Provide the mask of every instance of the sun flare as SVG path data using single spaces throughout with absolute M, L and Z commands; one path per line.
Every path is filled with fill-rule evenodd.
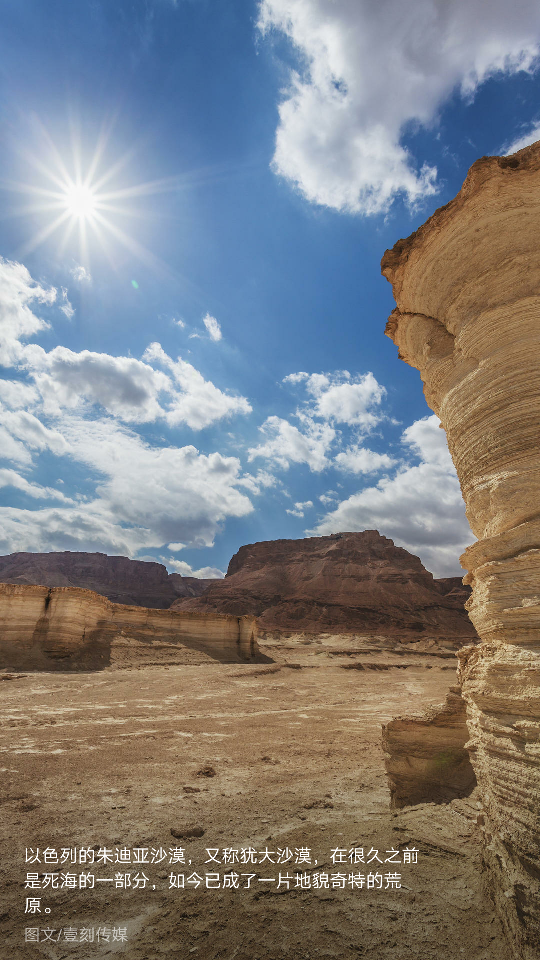
M 96 196 L 91 187 L 87 184 L 77 184 L 73 183 L 67 187 L 65 194 L 65 205 L 66 209 L 71 216 L 80 219 L 91 219 L 95 215 L 97 207 Z
M 92 249 L 101 248 L 113 263 L 115 256 L 114 247 L 120 245 L 146 264 L 162 271 L 167 267 L 139 242 L 130 224 L 149 215 L 140 202 L 152 195 L 177 191 L 182 178 L 175 176 L 130 185 L 123 180 L 125 169 L 133 157 L 133 149 L 128 150 L 115 160 L 105 163 L 106 150 L 112 126 L 104 126 L 93 151 L 86 154 L 82 147 L 80 137 L 74 134 L 71 151 L 66 154 L 60 152 L 45 129 L 39 124 L 38 129 L 41 146 L 40 151 L 23 151 L 23 156 L 35 172 L 33 182 L 9 182 L 11 191 L 34 198 L 20 209 L 21 215 L 34 214 L 40 221 L 19 251 L 20 256 L 28 254 L 57 233 L 58 239 L 58 252 L 63 255 L 68 245 L 78 246 L 78 259 L 88 267 Z

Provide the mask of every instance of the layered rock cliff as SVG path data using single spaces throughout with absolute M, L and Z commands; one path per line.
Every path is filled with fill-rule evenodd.
M 257 626 L 254 617 L 240 617 L 206 613 L 179 612 L 116 604 L 91 591 L 75 588 L 48 588 L 44 586 L 0 584 L 0 668 L 42 670 L 99 669 L 110 665 L 112 645 L 135 646 L 133 662 L 144 662 L 144 647 L 169 645 L 173 654 L 175 647 L 198 651 L 223 662 L 234 662 L 251 658 L 257 655 Z
M 540 271 L 540 146 L 540 142 L 510 157 L 484 157 L 473 165 L 459 194 L 408 239 L 399 241 L 382 259 L 383 274 L 391 281 L 397 305 L 385 331 L 399 347 L 400 357 L 420 371 L 428 403 L 441 419 L 461 484 L 469 522 L 478 540 L 462 557 L 472 589 L 468 612 L 484 643 L 462 655 L 461 674 L 470 734 L 469 747 L 484 806 L 485 856 L 490 868 L 494 893 L 517 958 L 538 958 L 540 949 Z
M 231 559 L 225 579 L 212 582 L 201 598 L 175 602 L 174 609 L 257 615 L 261 629 L 270 632 L 344 633 L 350 632 L 413 637 L 443 637 L 457 647 L 474 639 L 476 635 L 463 607 L 463 591 L 454 580 L 437 582 L 423 566 L 419 558 L 394 545 L 393 541 L 372 530 L 297 540 L 276 540 L 243 546 Z
M 108 556 L 104 554 L 65 551 L 40 554 L 34 553 L 17 553 L 0 557 L 0 583 L 38 584 L 50 587 L 77 587 L 93 591 L 117 603 L 163 609 L 169 608 L 176 599 L 199 596 L 212 581 L 168 573 L 164 565 L 154 562 L 133 560 L 120 556 Z
M 446 803 L 457 798 L 468 796 L 477 784 L 466 746 L 468 738 L 465 704 L 458 687 L 452 687 L 447 695 L 445 703 L 428 711 L 426 715 L 398 717 L 383 726 L 382 741 L 386 756 L 385 762 L 391 794 L 391 807 L 398 808 L 425 802 Z

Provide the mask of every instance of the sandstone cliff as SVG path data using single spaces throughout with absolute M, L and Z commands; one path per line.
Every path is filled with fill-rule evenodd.
M 464 589 L 457 578 L 438 582 L 425 569 L 419 559 L 373 530 L 297 540 L 276 540 L 244 546 L 231 559 L 225 579 L 212 582 L 201 598 L 175 602 L 173 609 L 257 615 L 261 629 L 270 632 L 344 633 L 357 632 L 392 636 L 443 637 L 458 646 L 475 639 L 475 632 L 463 608 Z
M 169 574 L 161 563 L 133 560 L 120 556 L 108 556 L 104 554 L 65 551 L 40 554 L 30 553 L 17 553 L 0 557 L 0 583 L 38 584 L 50 587 L 78 587 L 93 591 L 117 603 L 163 609 L 169 608 L 176 599 L 199 596 L 214 581 Z
M 517 958 L 538 958 L 540 939 L 540 421 L 540 247 L 537 236 L 540 219 L 540 146 L 540 142 L 510 157 L 484 157 L 472 166 L 461 192 L 407 240 L 401 240 L 383 257 L 382 272 L 392 283 L 397 306 L 389 320 L 386 332 L 399 347 L 400 357 L 420 371 L 428 403 L 441 419 L 460 481 L 471 528 L 479 540 L 461 558 L 473 590 L 468 609 L 483 643 L 463 656 L 461 671 L 470 735 L 470 750 L 484 805 L 485 856 L 491 870 L 494 892 Z
M 111 648 L 116 645 L 131 648 L 133 663 L 143 663 L 150 648 L 169 646 L 171 659 L 180 648 L 201 652 L 224 663 L 253 658 L 257 653 L 257 628 L 255 618 L 162 610 L 116 604 L 91 591 L 75 588 L 48 588 L 44 586 L 0 584 L 0 668 L 43 670 L 102 669 L 111 663 Z

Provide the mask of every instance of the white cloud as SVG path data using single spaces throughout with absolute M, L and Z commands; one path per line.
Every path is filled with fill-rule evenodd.
M 379 472 L 381 470 L 390 468 L 396 463 L 395 459 L 386 454 L 379 454 L 367 448 L 361 448 L 356 444 L 337 454 L 334 461 L 338 469 L 356 474 L 367 474 Z
M 48 351 L 38 344 L 23 342 L 31 336 L 50 329 L 50 324 L 33 313 L 31 307 L 36 303 L 52 304 L 56 298 L 56 289 L 47 289 L 35 283 L 24 266 L 0 259 L 0 365 L 16 367 L 35 383 L 22 386 L 11 380 L 0 391 L 8 404 L 26 405 L 32 400 L 35 407 L 40 399 L 46 416 L 60 416 L 63 410 L 83 410 L 90 405 L 99 405 L 109 413 L 128 422 L 152 422 L 163 418 L 171 427 L 184 423 L 193 429 L 198 430 L 226 417 L 252 412 L 247 398 L 234 396 L 224 392 L 202 376 L 193 366 L 180 358 L 174 361 L 164 352 L 159 344 L 151 344 L 141 360 L 85 350 L 76 352 L 60 345 Z M 69 318 L 73 313 L 63 287 L 59 307 Z M 154 360 L 165 366 L 169 373 L 154 369 Z
M 385 418 L 378 408 L 387 391 L 377 381 L 372 373 L 354 377 L 346 370 L 333 373 L 310 374 L 303 372 L 289 374 L 282 382 L 296 386 L 302 384 L 308 398 L 296 410 L 294 416 L 299 421 L 301 429 L 280 417 L 270 415 L 260 428 L 266 441 L 248 451 L 250 462 L 257 457 L 264 457 L 283 469 L 288 469 L 290 463 L 306 463 L 312 471 L 319 472 L 328 467 L 332 461 L 329 456 L 332 445 L 341 441 L 334 424 L 343 424 L 354 429 L 357 434 L 367 433 Z
M 303 518 L 305 514 L 305 510 L 313 507 L 313 502 L 310 500 L 303 502 L 296 502 L 294 505 L 294 509 L 286 509 L 286 513 L 296 517 Z
M 526 147 L 540 140 L 540 121 L 537 121 L 528 132 L 523 134 L 512 142 L 508 142 L 500 147 L 500 153 L 507 156 L 517 152 Z
M 271 482 L 263 471 L 255 478 L 242 478 L 240 460 L 215 452 L 201 453 L 194 447 L 152 446 L 119 420 L 137 423 L 162 419 L 171 424 L 186 423 L 196 429 L 232 415 L 252 410 L 246 399 L 225 394 L 181 358 L 174 362 L 158 344 L 151 345 L 143 360 L 84 351 L 77 353 L 60 345 L 48 351 L 38 344 L 25 342 L 31 336 L 50 330 L 50 325 L 31 311 L 39 303 L 52 305 L 57 292 L 35 283 L 24 266 L 0 260 L 0 362 L 16 368 L 16 375 L 26 377 L 24 382 L 14 379 L 0 382 L 0 452 L 3 458 L 26 469 L 32 466 L 33 451 L 48 451 L 80 466 L 77 473 L 86 487 L 72 500 L 54 488 L 34 483 L 10 467 L 1 468 L 0 486 L 12 486 L 34 499 L 56 499 L 59 504 L 31 510 L 8 507 L 0 508 L 0 551 L 100 550 L 130 555 L 171 542 L 178 546 L 210 546 L 227 517 L 243 517 L 254 509 L 246 493 Z M 155 369 L 153 362 L 166 366 L 166 371 Z M 64 474 L 69 483 L 70 467 Z
M 424 165 L 419 171 L 402 143 L 403 130 L 412 124 L 433 125 L 441 107 L 457 87 L 466 98 L 472 98 L 479 85 L 498 71 L 532 70 L 539 52 L 540 8 L 536 0 L 493 0 L 487 6 L 485 0 L 411 0 L 405 5 L 399 0 L 265 0 L 259 0 L 259 28 L 264 34 L 274 28 L 292 40 L 302 60 L 297 71 L 291 71 L 289 86 L 280 105 L 273 169 L 294 184 L 308 200 L 340 210 L 372 214 L 386 210 L 396 195 L 402 192 L 410 203 L 435 191 L 436 169 Z
M 172 322 L 181 329 L 185 329 L 185 324 L 183 320 L 179 319 L 173 318 Z
M 215 535 L 226 518 L 244 516 L 253 510 L 250 500 L 236 488 L 240 473 L 240 462 L 234 457 L 223 457 L 220 453 L 201 454 L 194 446 L 153 448 L 132 431 L 109 420 L 93 421 L 64 417 L 62 430 L 71 460 L 86 465 L 97 478 L 94 497 L 72 506 L 62 506 L 31 511 L 5 507 L 0 509 L 0 552 L 64 550 L 103 550 L 132 556 L 144 549 L 159 547 L 170 540 L 194 547 L 212 546 Z
M 31 355 L 33 351 L 42 349 L 31 345 L 26 347 L 21 342 L 36 334 L 49 329 L 49 323 L 34 314 L 29 305 L 35 301 L 39 304 L 51 305 L 56 300 L 56 289 L 42 287 L 32 279 L 27 269 L 22 264 L 0 259 L 0 365 L 7 367 L 12 366 L 22 359 Z
M 67 292 L 67 288 L 61 287 L 62 301 L 60 305 L 60 309 L 64 314 L 70 321 L 74 315 L 75 311 L 73 307 L 68 298 Z
M 167 559 L 163 557 L 160 559 L 165 563 L 167 567 L 171 569 L 175 572 L 185 577 L 193 577 L 203 579 L 224 579 L 225 573 L 217 567 L 207 566 L 194 570 L 186 561 L 179 561 L 172 558 Z
M 179 552 L 186 547 L 186 545 L 182 543 L 170 543 L 167 545 L 167 549 L 173 552 Z
M 444 432 L 439 427 L 437 417 L 431 416 L 413 424 L 404 431 L 402 440 L 405 447 L 422 460 L 419 464 L 404 466 L 391 478 L 383 478 L 374 486 L 366 488 L 343 501 L 307 534 L 324 535 L 336 532 L 375 529 L 422 559 L 427 568 L 437 576 L 459 575 L 460 570 L 457 558 L 462 551 L 474 538 L 468 525 L 458 480 L 446 444 Z
M 2 428 L 9 433 L 11 437 L 23 443 L 27 447 L 41 451 L 48 450 L 58 455 L 64 454 L 67 450 L 67 445 L 61 433 L 57 430 L 46 427 L 38 417 L 24 410 L 11 411 L 4 409 L 0 406 L 0 414 L 2 418 Z M 4 448 L 0 453 L 5 457 L 11 459 Z
M 38 499 L 54 499 L 69 503 L 74 503 L 71 499 L 67 498 L 59 491 L 50 487 L 44 487 L 38 484 L 32 483 L 27 480 L 15 471 L 8 469 L 0 469 L 0 488 L 8 486 L 11 486 L 32 497 Z
M 220 325 L 216 319 L 208 313 L 203 318 L 203 323 L 211 339 L 215 342 L 219 342 L 222 338 L 222 333 Z
M 277 485 L 278 482 L 274 475 L 264 470 L 258 470 L 256 475 L 245 473 L 238 481 L 238 486 L 243 488 L 254 495 L 259 495 L 263 490 Z
M 246 398 L 233 396 L 220 391 L 211 381 L 205 381 L 202 375 L 190 364 L 179 357 L 174 361 L 165 353 L 159 343 L 153 343 L 146 349 L 143 359 L 157 361 L 169 369 L 173 378 L 182 390 L 174 394 L 165 414 L 168 423 L 172 426 L 184 422 L 194 429 L 201 429 L 219 420 L 235 414 L 248 414 L 252 409 Z
M 71 270 L 70 272 L 74 279 L 79 283 L 91 283 L 92 279 L 90 274 L 82 264 L 76 264 Z
M 306 463 L 313 472 L 321 472 L 328 464 L 327 453 L 335 436 L 335 430 L 328 424 L 317 424 L 311 421 L 306 423 L 306 430 L 303 434 L 298 428 L 287 421 L 276 416 L 270 416 L 259 429 L 266 438 L 265 442 L 256 447 L 249 450 L 248 455 L 249 462 L 258 457 L 264 457 L 284 469 L 288 469 L 290 463 Z
M 336 375 L 331 381 L 328 375 L 312 375 L 307 382 L 307 390 L 316 398 L 314 411 L 316 415 L 325 419 L 357 426 L 370 431 L 382 418 L 372 409 L 379 406 L 386 393 L 385 388 L 381 386 L 370 372 L 349 382 L 340 382 L 342 377 L 350 381 L 350 374 L 344 370 L 341 375 Z
M 296 384 L 309 379 L 309 374 L 306 372 L 299 372 L 290 374 L 283 378 L 282 382 L 287 383 Z
M 154 421 L 165 414 L 157 399 L 161 391 L 174 393 L 169 377 L 136 358 L 115 357 L 86 350 L 76 353 L 65 347 L 59 346 L 39 357 L 34 357 L 32 362 L 34 381 L 43 399 L 45 411 L 51 415 L 59 415 L 62 408 L 73 409 L 86 402 L 100 405 L 108 412 L 127 421 L 142 422 Z

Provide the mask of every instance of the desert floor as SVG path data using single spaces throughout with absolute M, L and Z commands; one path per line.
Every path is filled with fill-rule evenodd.
M 424 804 L 398 811 L 390 811 L 380 725 L 398 715 L 417 713 L 443 699 L 454 679 L 455 661 L 427 656 L 396 657 L 366 653 L 355 660 L 370 669 L 342 669 L 353 660 L 335 652 L 352 638 L 307 644 L 273 643 L 262 649 L 273 662 L 258 664 L 220 664 L 201 657 L 199 662 L 126 668 L 120 652 L 116 666 L 100 673 L 41 673 L 15 675 L 1 683 L 2 856 L 0 908 L 2 955 L 13 960 L 40 958 L 102 960 L 117 954 L 133 960 L 190 960 L 308 960 L 316 957 L 391 960 L 509 960 L 483 884 L 473 797 L 446 805 Z M 70 862 L 72 848 L 93 848 L 88 857 L 127 848 L 144 862 L 109 862 L 91 865 Z M 351 888 L 349 876 L 382 874 L 382 889 Z M 64 864 L 44 863 L 44 849 L 66 850 Z M 406 848 L 418 848 L 418 863 L 384 863 L 386 857 L 401 861 Z M 25 862 L 25 848 L 40 849 L 40 862 Z M 79 889 L 79 875 L 94 876 L 94 889 Z M 27 898 L 38 900 L 41 913 L 25 914 Z M 350 864 L 348 855 L 363 848 L 364 863 Z M 205 833 L 199 838 L 181 839 L 189 827 Z M 25 888 L 27 872 L 38 876 L 36 888 Z M 184 888 L 171 887 L 170 876 L 184 876 Z M 25 928 L 34 939 L 39 928 L 40 942 L 25 942 Z M 223 863 L 223 849 L 240 851 Z M 401 876 L 398 890 L 385 875 Z M 205 874 L 215 874 L 207 890 Z

